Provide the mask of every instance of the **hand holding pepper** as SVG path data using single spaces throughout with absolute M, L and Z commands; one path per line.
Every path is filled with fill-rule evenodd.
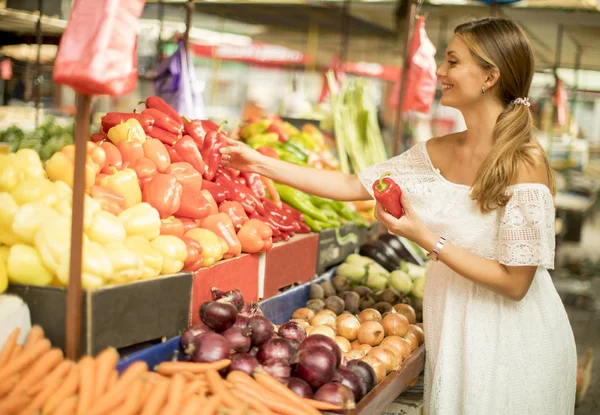
M 376 201 L 382 205 L 393 217 L 398 218 L 402 217 L 404 213 L 402 203 L 401 204 L 402 191 L 399 185 L 390 177 L 391 173 L 384 173 L 379 179 L 378 181 L 374 182 L 372 187 Z

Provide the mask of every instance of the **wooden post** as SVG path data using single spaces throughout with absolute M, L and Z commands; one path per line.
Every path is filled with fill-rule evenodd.
M 404 50 L 404 60 L 400 77 L 400 88 L 398 102 L 398 106 L 396 111 L 395 140 L 394 138 L 393 152 L 392 156 L 398 155 L 400 152 L 400 144 L 403 139 L 404 126 L 403 123 L 403 106 L 406 90 L 405 85 L 407 77 L 409 64 L 409 48 L 412 37 L 413 23 L 415 19 L 415 15 L 416 1 L 411 0 L 405 23 L 406 27 Z
M 75 140 L 75 152 L 72 209 L 70 259 L 70 274 L 67 294 L 66 321 L 66 357 L 75 360 L 80 357 L 81 329 L 82 293 L 81 282 L 83 247 L 83 229 L 85 182 L 85 167 L 87 151 L 87 143 L 89 136 L 89 121 L 91 106 L 91 96 L 77 94 L 76 99 Z
M 164 26 L 164 4 L 162 0 L 159 0 L 158 5 L 159 32 L 157 42 L 157 62 L 161 62 L 162 52 L 162 34 Z
M 350 8 L 350 0 L 344 0 L 342 9 L 341 28 L 340 58 L 340 63 L 343 68 L 343 64 L 348 60 L 349 54 L 348 55 L 349 47 L 349 42 Z
M 576 52 L 574 72 L 574 82 L 572 88 L 571 95 L 571 116 L 569 120 L 569 125 L 574 121 L 576 112 L 576 108 L 578 101 L 578 91 L 580 74 L 580 70 L 582 53 L 582 49 L 580 45 L 576 43 Z
M 194 9 L 194 0 L 188 0 L 186 4 L 186 27 L 184 37 L 184 42 L 186 53 L 189 53 L 190 37 L 190 33 L 192 26 L 193 15 Z

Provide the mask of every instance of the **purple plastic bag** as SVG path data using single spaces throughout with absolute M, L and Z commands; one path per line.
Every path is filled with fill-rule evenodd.
M 198 86 L 192 61 L 187 56 L 183 42 L 179 42 L 178 48 L 174 54 L 159 64 L 157 70 L 157 74 L 154 80 L 154 86 L 155 94 L 159 96 L 176 109 L 178 113 L 190 119 L 206 119 L 202 97 L 198 90 Z

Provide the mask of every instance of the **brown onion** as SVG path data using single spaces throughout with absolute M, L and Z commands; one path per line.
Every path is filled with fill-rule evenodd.
M 308 308 L 300 308 L 293 312 L 292 319 L 298 319 L 303 320 L 310 321 L 315 315 L 314 311 Z
M 359 348 L 363 344 L 357 339 L 351 342 L 351 344 L 352 350 L 355 350 Z
M 338 322 L 337 327 L 337 334 L 345 338 L 350 341 L 354 341 L 357 337 L 359 328 L 360 328 L 360 323 L 358 319 L 353 315 L 349 315 L 348 317 Z
M 415 325 L 421 328 L 423 331 L 424 333 L 424 324 L 421 322 L 417 323 Z
M 327 309 L 325 309 L 316 314 L 323 314 L 330 315 L 335 318 L 334 319 L 338 317 L 336 313 L 334 311 Z
M 369 321 L 373 321 L 380 322 L 382 319 L 381 313 L 375 309 L 371 308 L 368 308 L 364 310 L 358 315 L 358 319 L 360 323 L 363 323 Z
M 310 330 L 309 336 L 311 336 L 319 334 L 325 335 L 325 336 L 330 338 L 335 341 L 335 333 L 334 329 L 329 326 L 325 325 L 319 325 L 321 326 L 316 326 L 311 329 L 313 330 Z
M 393 308 L 396 312 L 405 315 L 411 325 L 416 323 L 416 313 L 414 309 L 414 308 L 407 304 L 399 303 L 401 304 L 396 304 Z
M 367 355 L 368 353 L 372 348 L 372 346 L 368 344 L 361 344 L 359 348 L 357 350 L 364 354 L 362 355 Z
M 368 354 L 367 356 L 373 356 L 379 359 L 384 365 L 387 374 L 397 369 L 400 363 L 399 358 L 396 354 L 395 349 L 383 346 L 379 346 L 373 348 Z
M 385 337 L 384 330 L 380 323 L 373 321 L 367 321 L 362 323 L 358 331 L 358 340 L 363 344 L 367 344 L 373 346 L 378 346 Z
M 343 364 L 349 361 L 359 359 L 361 359 L 366 355 L 359 350 L 351 350 L 350 352 L 344 353 L 343 354 Z
M 310 324 L 313 326 L 327 325 L 334 329 L 336 328 L 336 318 L 330 314 L 323 312 L 327 310 L 323 310 L 315 315 L 310 321 Z
M 310 324 L 307 320 L 299 319 L 292 319 L 289 321 L 291 321 L 295 322 L 299 324 L 303 327 L 305 328 L 309 326 L 310 326 Z
M 381 324 L 385 331 L 385 335 L 388 336 L 394 335 L 399 336 L 403 336 L 407 333 L 409 325 L 408 319 L 404 315 L 397 313 L 389 313 L 382 319 Z
M 311 333 L 314 327 L 309 325 L 310 326 L 306 326 L 305 329 L 307 336 Z
M 419 345 L 421 345 L 424 341 L 424 333 L 421 327 L 420 327 L 416 325 L 410 325 L 408 328 L 408 333 L 412 333 L 417 339 Z
M 345 319 L 349 317 L 355 317 L 355 318 L 357 317 L 347 311 L 344 311 L 343 313 L 336 317 L 336 325 L 339 325 L 340 322 Z
M 401 337 L 397 336 L 388 336 L 381 342 L 381 346 L 391 347 L 396 349 L 403 360 L 404 360 L 411 354 L 411 350 L 410 345 L 406 340 Z
M 345 337 L 339 336 L 335 336 L 334 340 L 338 345 L 340 348 L 342 352 L 350 352 L 351 350 L 351 345 L 349 341 Z
M 415 335 L 414 334 L 409 332 L 403 337 L 409 344 L 411 349 L 411 353 L 418 348 L 419 344 L 417 339 Z
M 386 376 L 386 370 L 384 365 L 382 361 L 376 357 L 372 355 L 368 355 L 361 359 L 361 360 L 369 364 L 373 369 L 375 373 L 377 383 L 380 383 Z

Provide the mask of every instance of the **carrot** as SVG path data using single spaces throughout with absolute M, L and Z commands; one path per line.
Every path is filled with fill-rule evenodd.
M 217 370 L 217 371 L 228 367 L 231 361 L 228 359 L 224 359 L 215 362 L 207 363 L 181 362 L 163 362 L 155 367 L 155 371 L 160 374 L 169 376 L 183 371 L 195 374 L 205 373 L 209 369 Z
M 224 381 L 216 370 L 211 369 L 206 372 L 206 376 L 208 381 L 209 386 L 213 394 L 220 394 L 222 398 L 222 403 L 230 408 L 234 408 L 240 405 L 241 403 L 235 396 L 230 393 Z
M 144 381 L 144 386 L 142 390 L 142 401 L 145 402 L 149 399 L 152 393 L 153 387 L 154 389 L 154 384 L 151 382 L 146 378 Z
M 80 373 L 81 377 L 77 410 L 77 415 L 84 415 L 88 409 L 92 407 L 95 395 L 95 379 L 96 381 L 95 370 L 96 362 L 92 356 L 85 356 L 79 360 Z
M 306 414 L 307 412 L 298 406 L 278 396 L 274 396 L 257 393 L 253 394 L 250 390 L 248 390 L 244 387 L 248 385 L 244 385 L 240 388 L 245 401 L 249 397 L 254 398 L 261 402 L 265 406 L 271 410 L 279 414 L 286 415 L 291 415 Z
M 145 403 L 143 408 L 140 415 L 157 415 L 161 410 L 164 406 L 169 389 L 170 382 L 164 381 L 156 383 L 153 387 L 152 392 L 149 398 Z
M 296 404 L 301 409 L 308 413 L 308 414 L 321 415 L 319 411 L 306 403 L 297 395 L 283 384 L 264 371 L 256 372 L 254 376 L 258 383 L 262 385 L 274 394 L 290 401 L 291 404 Z
M 109 381 L 110 380 L 111 372 L 115 367 L 119 359 L 119 355 L 115 348 L 109 347 L 97 355 L 96 360 L 96 369 L 94 387 L 94 399 L 98 399 L 106 392 Z
M 76 393 L 79 385 L 79 379 L 80 373 L 79 367 L 73 366 L 70 371 L 66 378 L 52 396 L 48 400 L 43 407 L 43 415 L 51 413 L 66 399 L 70 396 Z
M 184 405 L 180 412 L 180 415 L 195 415 L 200 412 L 202 406 L 206 403 L 206 399 L 202 397 L 196 396 L 192 396 Z
M 53 348 L 40 357 L 40 358 L 22 378 L 18 385 L 12 391 L 13 394 L 24 393 L 32 395 L 31 387 L 36 383 L 40 383 L 64 358 L 63 353 L 59 348 Z
M 21 378 L 21 374 L 14 374 L 7 378 L 1 380 L 0 383 L 0 397 L 2 397 L 12 392 L 19 382 Z
M 62 401 L 58 407 L 54 410 L 53 415 L 68 415 L 75 414 L 76 409 L 78 404 L 78 395 L 71 395 Z
M 314 400 L 312 399 L 302 398 L 304 402 L 305 402 L 314 408 L 319 410 L 322 411 L 342 411 L 345 409 L 342 407 L 338 406 L 325 402 Z
M 26 341 L 24 347 L 26 349 L 32 346 L 38 341 L 46 337 L 43 329 L 41 326 L 37 325 L 33 325 L 29 333 Z
M 93 408 L 87 413 L 90 415 L 100 415 L 113 410 L 116 408 L 125 400 L 127 392 L 131 384 L 143 374 L 147 371 L 147 364 L 141 361 L 137 361 L 130 365 L 112 387 L 97 401 Z
M 4 398 L 0 403 L 0 414 L 11 414 L 19 411 L 25 407 L 29 401 L 30 398 L 26 396 L 21 395 L 19 396 L 12 396 Z
M 221 401 L 221 396 L 217 394 L 208 399 L 200 412 L 197 412 L 198 415 L 213 415 L 219 405 L 220 405 Z
M 30 396 L 35 396 L 42 392 L 46 388 L 49 383 L 55 383 L 55 381 L 61 381 L 69 372 L 74 363 L 69 360 L 63 360 L 56 368 L 42 380 L 34 385 L 30 387 Z
M 114 387 L 117 382 L 119 378 L 119 374 L 117 370 L 113 370 L 110 374 L 109 376 L 109 380 L 107 386 L 106 391 L 110 390 L 113 386 Z
M 0 367 L 4 366 L 4 365 L 8 360 L 17 344 L 17 340 L 20 333 L 20 328 L 15 328 L 11 333 L 7 339 L 1 352 L 0 353 Z
M 42 355 L 49 350 L 51 346 L 49 340 L 45 339 L 39 341 L 31 347 L 25 350 L 17 356 L 11 359 L 0 371 L 0 379 L 3 379 L 22 370 L 35 361 Z M 15 347 L 17 350 L 19 347 Z
M 23 346 L 16 344 L 12 351 L 12 352 L 7 362 L 5 363 L 7 364 L 14 360 L 19 356 L 20 356 L 23 350 Z
M 162 410 L 161 414 L 168 415 L 173 415 L 177 414 L 180 407 L 182 403 L 184 392 L 186 388 L 186 382 L 184 377 L 180 374 L 175 374 L 171 380 L 169 389 L 167 402 L 166 406 Z
M 145 384 L 144 380 L 138 379 L 134 381 L 129 390 L 127 396 L 123 405 L 118 408 L 119 409 L 111 412 L 112 415 L 132 415 L 137 414 L 143 404 L 142 395 Z
M 233 410 L 233 411 L 228 414 L 230 415 L 245 415 L 248 413 L 249 409 L 249 405 L 247 402 L 243 402 L 242 405 L 241 405 Z
M 188 398 L 193 395 L 197 394 L 202 390 L 205 385 L 205 383 L 199 380 L 197 380 L 190 382 L 186 387 L 186 388 L 184 392 L 184 398 Z
M 48 382 L 44 382 L 45 385 L 41 392 L 37 394 L 26 408 L 22 411 L 20 415 L 29 415 L 33 413 L 37 413 L 41 409 L 47 401 L 57 390 L 62 382 L 62 378 L 55 378 Z
M 227 380 L 234 383 L 237 387 L 243 390 L 247 389 L 255 395 L 259 396 L 264 396 L 276 400 L 281 398 L 260 384 L 253 378 L 245 373 L 240 371 L 232 371 L 227 375 Z
M 246 402 L 250 405 L 250 407 L 257 411 L 261 415 L 271 415 L 274 413 L 256 397 L 248 393 L 236 388 L 231 391 L 231 392 L 235 397 L 240 399 L 241 401 Z

